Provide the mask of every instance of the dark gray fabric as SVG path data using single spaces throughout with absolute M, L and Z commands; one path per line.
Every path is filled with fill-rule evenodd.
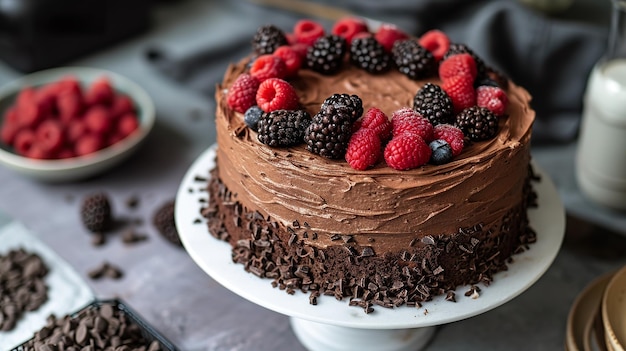
M 488 1 L 438 0 L 405 1 L 400 0 L 352 0 L 340 2 L 320 1 L 348 9 L 356 14 L 395 24 L 411 34 L 418 35 L 429 29 L 437 28 L 446 32 L 454 42 L 466 43 L 484 60 L 507 75 L 518 84 L 528 89 L 533 96 L 532 104 L 538 115 L 534 130 L 534 142 L 563 142 L 575 139 L 579 125 L 583 94 L 589 72 L 594 64 L 604 52 L 607 40 L 608 16 L 604 24 L 593 24 L 550 17 L 529 8 L 517 1 L 492 0 Z M 245 1 L 226 1 L 221 5 L 228 8 L 233 17 L 232 25 L 238 27 L 239 31 L 233 32 L 226 28 L 219 34 L 228 37 L 218 45 L 199 47 L 176 56 L 168 55 L 163 47 L 150 49 L 149 61 L 162 73 L 193 89 L 213 97 L 215 84 L 220 81 L 227 64 L 240 58 L 250 52 L 250 40 L 257 27 L 271 22 L 286 30 L 290 30 L 297 19 L 304 15 L 256 6 Z M 321 20 L 327 29 L 331 27 L 331 22 Z M 250 30 L 241 30 L 242 26 Z

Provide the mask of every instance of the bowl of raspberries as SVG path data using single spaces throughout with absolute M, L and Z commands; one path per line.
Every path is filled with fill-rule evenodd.
M 151 98 L 141 87 L 119 74 L 101 69 L 81 67 L 63 67 L 41 71 L 24 76 L 0 88 L 0 163 L 22 174 L 44 181 L 71 181 L 89 177 L 105 171 L 128 157 L 135 151 L 153 127 L 155 119 L 155 109 Z

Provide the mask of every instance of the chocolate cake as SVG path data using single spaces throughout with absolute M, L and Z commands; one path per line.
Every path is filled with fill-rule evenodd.
M 491 282 L 494 274 L 507 268 L 512 256 L 535 241 L 535 234 L 528 224 L 527 209 L 534 199 L 531 183 L 530 150 L 531 129 L 535 115 L 529 104 L 530 94 L 490 68 L 467 47 L 459 44 L 446 45 L 447 36 L 437 31 L 436 46 L 424 35 L 415 39 L 393 28 L 395 43 L 391 51 L 380 49 L 371 37 L 387 46 L 389 37 L 367 29 L 351 43 L 368 37 L 365 47 L 391 58 L 390 67 L 359 65 L 347 43 L 337 68 L 328 71 L 314 63 L 316 49 L 336 47 L 336 35 L 320 36 L 308 49 L 297 72 L 284 78 L 295 90 L 299 108 L 313 117 L 305 125 L 304 136 L 293 145 L 278 147 L 261 142 L 256 128 L 247 122 L 240 106 L 232 102 L 233 86 L 241 75 L 255 73 L 253 64 L 268 52 L 255 53 L 228 68 L 216 92 L 217 107 L 216 116 L 217 139 L 216 168 L 210 171 L 208 207 L 202 210 L 212 235 L 231 244 L 233 260 L 251 273 L 271 280 L 274 286 L 292 293 L 298 290 L 310 293 L 310 302 L 315 305 L 320 295 L 331 295 L 372 312 L 372 304 L 386 307 L 417 306 L 437 295 L 447 294 L 449 300 L 454 300 L 453 290 L 460 286 Z M 425 116 L 428 112 L 417 105 L 417 95 L 427 83 L 442 87 L 454 105 L 454 114 L 448 123 L 461 128 L 465 135 L 461 151 L 443 162 L 433 162 L 435 151 L 431 142 L 427 162 L 405 169 L 397 169 L 381 158 L 393 141 L 380 139 L 381 156 L 365 169 L 355 169 L 343 158 L 334 158 L 316 153 L 306 139 L 312 136 L 312 125 L 325 113 L 333 118 L 344 113 L 347 102 L 339 103 L 337 95 L 332 99 L 337 106 L 331 110 L 321 105 L 336 93 L 359 97 L 364 112 L 376 107 L 388 117 L 407 106 Z M 464 106 L 457 88 L 446 83 L 456 76 L 471 76 L 470 86 L 474 95 L 469 106 Z M 477 95 L 481 85 L 506 95 L 495 104 L 483 107 L 485 98 Z M 467 74 L 462 63 L 442 70 L 445 60 L 461 53 L 474 64 Z M 266 27 L 255 35 L 254 47 L 286 44 L 275 36 L 270 39 L 257 39 Z M 399 56 L 407 52 L 418 53 L 417 65 L 405 64 Z M 287 42 L 306 41 L 297 24 L 292 35 L 285 35 Z M 353 133 L 364 120 L 357 115 L 349 124 Z M 466 123 L 491 123 L 491 131 L 478 125 L 468 128 Z M 314 47 L 322 38 L 329 38 L 323 46 Z M 261 118 L 267 118 L 271 111 L 260 111 Z M 331 31 L 343 35 L 337 24 Z M 443 122 L 430 119 L 434 126 Z M 401 47 L 400 41 L 413 41 Z M 425 106 L 438 111 L 440 106 Z M 256 103 L 262 93 L 256 91 Z

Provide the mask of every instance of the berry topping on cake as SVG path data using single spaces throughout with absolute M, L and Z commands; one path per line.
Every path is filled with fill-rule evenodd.
M 256 132 L 259 119 L 260 119 L 263 113 L 263 110 L 259 107 L 255 105 L 256 106 L 252 106 L 247 110 L 246 111 L 244 115 L 244 121 L 249 128 Z
M 296 75 L 302 64 L 302 60 L 303 56 L 292 46 L 281 46 L 272 54 L 279 57 L 284 61 L 286 68 L 286 72 L 285 77 L 292 77 Z
M 379 137 L 373 129 L 366 128 L 362 128 L 358 130 L 351 136 L 345 156 L 346 160 L 353 169 L 360 170 L 365 170 L 370 167 L 375 165 L 382 156 L 381 141 Z
M 386 145 L 384 152 L 384 157 L 387 164 L 390 167 L 397 170 L 408 170 L 413 169 L 425 164 L 429 161 L 431 154 L 431 150 L 424 140 L 418 135 L 410 133 L 404 133 L 395 137 Z
M 269 78 L 261 83 L 256 93 L 256 103 L 263 111 L 268 112 L 281 109 L 288 110 L 293 110 L 297 109 L 299 104 L 298 97 L 294 88 L 287 81 L 277 78 Z
M 368 33 L 368 27 L 366 23 L 362 20 L 358 18 L 351 17 L 347 17 L 337 21 L 332 28 L 331 33 L 345 38 L 346 42 L 349 44 L 351 43 L 355 35 L 362 33 Z
M 395 137 L 407 133 L 420 136 L 426 143 L 433 139 L 433 126 L 428 119 L 425 118 L 413 110 L 408 108 L 403 108 L 393 112 L 391 121 L 393 130 L 393 136 Z
M 343 61 L 343 58 L 347 50 L 347 45 L 344 38 L 336 35 L 329 35 L 317 39 L 314 44 L 308 48 L 306 59 L 308 68 L 323 74 L 331 74 L 337 71 L 340 67 Z
M 473 79 L 469 76 L 459 75 L 447 79 L 443 82 L 441 87 L 449 96 L 453 104 L 455 113 L 458 113 L 464 109 L 475 105 L 476 99 L 475 90 L 473 86 Z
M 260 83 L 258 79 L 248 74 L 242 73 L 244 74 L 239 75 L 228 91 L 227 96 L 227 102 L 230 108 L 239 113 L 243 113 L 251 106 L 256 105 L 256 96 Z
M 394 45 L 397 41 L 403 40 L 409 38 L 408 34 L 404 32 L 394 25 L 390 24 L 382 24 L 378 29 L 374 35 L 375 39 L 384 47 L 387 52 L 391 52 Z
M 287 74 L 287 67 L 283 59 L 279 56 L 272 54 L 258 56 L 252 64 L 249 71 L 250 75 L 256 78 L 261 82 L 269 78 L 284 78 Z
M 418 43 L 422 46 L 427 50 L 431 52 L 436 61 L 440 61 L 448 50 L 450 45 L 450 41 L 448 36 L 443 32 L 439 30 L 434 29 L 425 33 L 419 38 Z
M 498 130 L 498 119 L 491 111 L 486 108 L 477 106 L 473 106 L 466 109 L 456 116 L 456 126 L 463 131 L 463 133 L 473 141 L 480 141 L 490 139 L 494 137 Z
M 444 140 L 440 139 L 436 139 L 429 143 L 429 147 L 431 150 L 430 164 L 431 163 L 435 165 L 439 165 L 447 163 L 451 161 L 453 157 L 453 152 L 451 146 Z
M 391 56 L 377 40 L 372 37 L 367 37 L 365 38 L 359 38 L 351 40 L 350 53 L 350 59 L 351 63 L 360 68 L 365 70 L 370 73 L 376 74 L 385 72 L 391 68 Z
M 445 54 L 443 59 L 445 60 L 453 55 L 466 53 L 471 55 L 475 62 L 478 74 L 480 78 L 487 76 L 487 69 L 485 64 L 483 60 L 470 49 L 467 45 L 458 43 L 451 43 L 447 53 Z
M 433 130 L 435 140 L 440 139 L 445 141 L 449 144 L 452 149 L 453 156 L 459 155 L 462 151 L 464 147 L 464 140 L 465 136 L 462 130 L 452 125 L 448 124 L 441 124 L 434 127 L 434 132 Z
M 297 42 L 306 44 L 307 46 L 313 45 L 314 42 L 325 35 L 325 31 L 322 25 L 315 21 L 308 19 L 302 19 L 297 22 L 294 27 L 294 34 L 296 38 Z
M 413 101 L 413 110 L 429 120 L 434 126 L 441 124 L 454 122 L 454 107 L 450 98 L 446 92 L 438 85 L 430 83 L 426 83 L 416 94 Z
M 484 107 L 488 109 L 497 116 L 503 116 L 505 112 L 508 103 L 508 99 L 506 93 L 501 88 L 492 86 L 486 86 L 482 85 L 484 86 L 480 86 L 476 89 L 477 99 L 477 106 Z
M 360 118 L 363 113 L 362 100 L 357 95 L 341 94 L 334 94 L 329 97 L 325 99 L 320 108 L 322 111 L 327 109 L 329 105 L 335 108 L 347 108 L 349 113 L 351 117 L 351 122 L 353 122 Z
M 352 117 L 349 109 L 343 106 L 328 105 L 325 109 L 322 109 L 314 116 L 310 125 L 306 130 L 304 139 L 310 152 L 332 159 L 340 159 L 344 157 L 352 132 Z
M 113 222 L 111 214 L 111 206 L 107 195 L 102 192 L 97 192 L 86 197 L 82 202 L 80 211 L 82 222 L 89 231 L 93 233 L 101 233 L 109 229 Z
M 279 47 L 284 45 L 288 45 L 287 39 L 283 31 L 277 27 L 273 25 L 266 25 L 258 28 L 254 36 L 252 41 L 253 51 L 258 55 L 271 54 Z
M 258 122 L 258 140 L 262 143 L 274 147 L 284 147 L 299 144 L 303 142 L 304 132 L 311 122 L 311 117 L 305 110 L 277 110 L 262 114 Z
M 387 116 L 379 108 L 373 107 L 366 112 L 361 120 L 361 128 L 370 129 L 379 137 L 381 141 L 385 142 L 389 140 L 392 135 L 392 131 L 393 127 Z
M 472 82 L 473 82 L 477 75 L 476 63 L 473 57 L 470 54 L 464 53 L 450 56 L 443 61 L 441 63 L 439 67 L 439 76 L 441 80 L 445 81 L 451 78 L 459 76 L 465 76 L 470 77 Z
M 413 39 L 397 40 L 392 49 L 393 59 L 399 71 L 411 79 L 418 80 L 432 75 L 436 70 L 436 62 L 432 54 Z

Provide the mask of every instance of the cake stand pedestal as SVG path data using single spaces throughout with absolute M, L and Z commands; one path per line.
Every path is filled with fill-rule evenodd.
M 531 245 L 529 250 L 513 256 L 514 261 L 507 271 L 497 273 L 490 287 L 481 287 L 481 292 L 470 297 L 464 296 L 470 287 L 460 287 L 455 290 L 457 303 L 444 300 L 446 296 L 439 296 L 417 308 L 403 306 L 391 309 L 374 305 L 374 312 L 366 315 L 360 307 L 349 307 L 347 299 L 339 301 L 329 296 L 321 296 L 315 306 L 309 304 L 308 295 L 298 292 L 292 295 L 271 287 L 269 279 L 262 279 L 245 271 L 242 265 L 232 262 L 230 245 L 211 236 L 207 231 L 206 222 L 197 223 L 201 197 L 206 199 L 205 182 L 209 170 L 215 167 L 215 145 L 205 151 L 193 164 L 185 175 L 177 193 L 175 212 L 176 224 L 183 244 L 194 261 L 211 277 L 229 290 L 254 303 L 274 311 L 291 317 L 292 328 L 303 345 L 312 351 L 367 350 L 391 351 L 418 350 L 423 348 L 434 334 L 435 326 L 465 319 L 488 311 L 516 297 L 536 282 L 550 266 L 559 250 L 565 232 L 565 213 L 556 189 L 549 177 L 535 165 L 535 170 L 541 177 L 541 181 L 534 184 L 538 197 L 539 208 L 529 209 L 530 223 L 537 233 L 537 242 Z

